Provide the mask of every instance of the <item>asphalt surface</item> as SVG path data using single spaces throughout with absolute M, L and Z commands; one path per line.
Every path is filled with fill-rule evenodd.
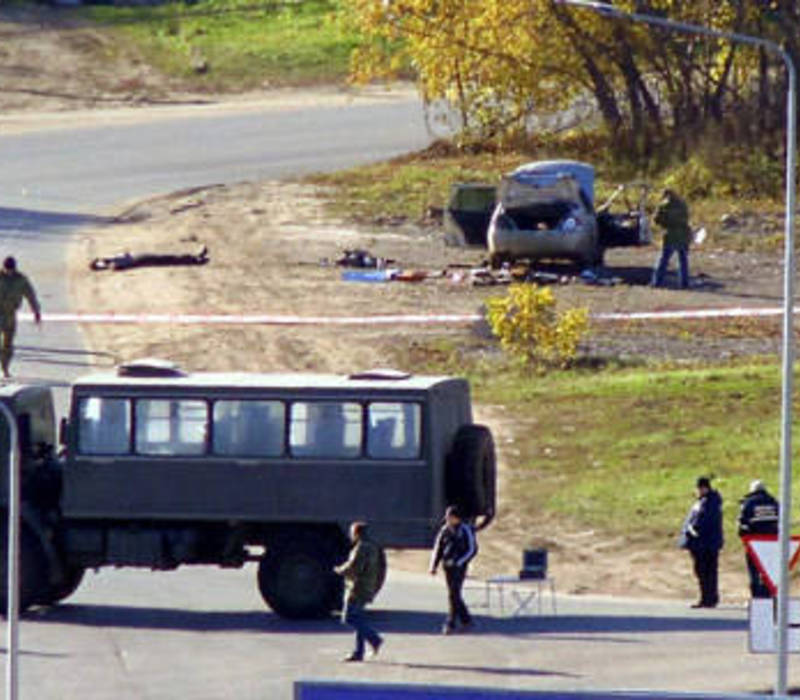
M 29 612 L 22 622 L 21 697 L 39 700 L 192 698 L 289 699 L 296 679 L 340 679 L 538 689 L 768 690 L 773 677 L 773 659 L 747 653 L 745 610 L 690 611 L 678 603 L 560 597 L 558 614 L 506 619 L 478 607 L 478 629 L 469 635 L 439 636 L 445 597 L 442 581 L 393 571 L 373 615 L 388 640 L 379 659 L 355 666 L 339 662 L 351 646 L 351 634 L 333 620 L 305 624 L 282 621 L 266 610 L 256 591 L 253 566 L 238 572 L 204 568 L 165 573 L 131 570 L 91 572 L 78 592 L 63 606 Z M 0 173 L 0 255 L 13 254 L 38 286 L 45 311 L 66 311 L 69 305 L 64 270 L 66 242 L 84 224 L 100 222 L 124 202 L 156 193 L 198 185 L 290 175 L 334 168 L 385 157 L 424 145 L 428 139 L 418 104 L 403 98 L 337 106 L 232 110 L 190 110 L 176 114 L 162 112 L 96 124 L 92 115 L 64 124 L 49 122 L 41 129 L 0 129 L 0 150 L 5 158 Z M 21 380 L 64 384 L 85 369 L 89 360 L 76 327 L 45 323 L 41 329 L 22 323 L 15 372 Z M 481 589 L 468 593 L 475 604 L 483 602 Z M 58 396 L 63 409 L 66 390 Z
M 128 570 L 91 574 L 66 605 L 28 614 L 22 628 L 21 682 L 27 698 L 135 699 L 218 698 L 290 700 L 295 680 L 338 680 L 519 689 L 557 689 L 709 691 L 768 691 L 773 678 L 772 657 L 750 655 L 746 647 L 746 613 L 742 608 L 691 612 L 683 603 L 560 596 L 555 616 L 545 596 L 542 615 L 501 617 L 495 601 L 490 615 L 481 587 L 467 591 L 477 622 L 474 632 L 444 637 L 439 632 L 446 601 L 443 579 L 393 571 L 370 616 L 386 640 L 380 655 L 361 664 L 344 664 L 341 660 L 351 649 L 352 633 L 335 620 L 300 623 L 281 620 L 265 609 L 256 590 L 254 565 L 239 571 L 182 569 L 168 574 Z
M 154 194 L 203 185 L 290 176 L 336 169 L 396 155 L 426 145 L 429 139 L 419 102 L 401 93 L 338 101 L 325 94 L 316 105 L 311 97 L 282 101 L 173 109 L 142 109 L 74 115 L 31 115 L 0 120 L 0 148 L 4 165 L 0 170 L 0 258 L 12 253 L 37 287 L 45 312 L 67 311 L 69 302 L 65 271 L 66 242 L 82 226 L 99 224 L 125 204 Z M 21 323 L 16 361 L 11 370 L 19 380 L 64 383 L 85 370 L 90 360 L 113 362 L 113 358 L 91 358 L 84 352 L 77 328 L 64 324 L 43 325 L 40 329 Z M 66 392 L 57 393 L 60 409 L 66 408 Z

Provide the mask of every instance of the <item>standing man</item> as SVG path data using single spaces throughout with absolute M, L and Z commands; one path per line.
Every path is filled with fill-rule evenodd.
M 16 330 L 16 313 L 25 297 L 33 313 L 34 319 L 38 325 L 41 321 L 41 309 L 34 288 L 26 276 L 17 271 L 17 265 L 14 256 L 5 258 L 0 276 L 0 365 L 5 379 L 10 377 L 9 367 L 13 354 L 13 343 Z
M 353 627 L 356 632 L 355 649 L 350 655 L 344 658 L 344 662 L 360 662 L 364 660 L 365 642 L 369 643 L 374 657 L 383 643 L 382 638 L 365 620 L 365 608 L 374 598 L 382 583 L 385 561 L 382 549 L 368 537 L 367 524 L 359 521 L 351 524 L 350 537 L 352 544 L 350 555 L 347 561 L 334 569 L 336 573 L 344 577 L 347 582 L 347 594 L 343 616 L 343 622 Z
M 751 482 L 748 494 L 741 501 L 738 532 L 739 536 L 754 534 L 759 535 L 777 535 L 779 527 L 779 505 L 777 501 L 766 489 L 763 483 L 759 479 Z M 749 577 L 751 594 L 753 598 L 770 598 L 771 594 L 755 564 L 746 551 L 746 561 Z
M 688 257 L 691 235 L 691 229 L 689 223 L 689 210 L 687 204 L 672 189 L 665 189 L 654 219 L 656 223 L 665 229 L 662 251 L 653 273 L 652 282 L 652 287 L 661 287 L 671 258 L 674 253 L 678 255 L 679 269 L 679 287 L 686 290 L 689 286 L 689 266 Z
M 477 553 L 477 545 L 472 525 L 463 521 L 457 506 L 451 505 L 446 509 L 445 522 L 438 535 L 433 549 L 430 570 L 430 575 L 435 575 L 440 561 L 443 565 L 448 589 L 449 609 L 448 616 L 442 629 L 443 634 L 450 634 L 455 631 L 456 621 L 460 621 L 463 628 L 469 628 L 472 624 L 472 619 L 468 609 L 462 598 L 462 589 L 469 563 Z
M 696 483 L 697 491 L 697 499 L 691 508 L 684 523 L 681 538 L 681 546 L 689 551 L 693 559 L 694 569 L 700 588 L 700 600 L 690 607 L 697 608 L 715 608 L 719 601 L 718 584 L 718 555 L 723 546 L 722 509 L 722 499 L 719 493 L 711 487 L 709 477 L 699 477 Z

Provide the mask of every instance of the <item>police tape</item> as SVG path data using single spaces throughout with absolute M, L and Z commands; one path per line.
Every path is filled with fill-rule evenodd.
M 175 314 L 54 312 L 43 314 L 42 320 L 46 323 L 194 325 L 319 326 L 418 325 L 461 325 L 482 322 L 485 317 L 481 314 L 408 314 L 361 316 L 311 316 L 252 314 Z M 632 312 L 607 312 L 590 315 L 591 321 L 646 321 L 723 319 L 728 318 L 766 318 L 781 316 L 784 309 L 776 307 L 732 307 L 728 308 L 667 310 Z M 34 320 L 31 313 L 20 313 L 19 321 L 28 322 Z M 800 313 L 800 307 L 794 307 L 794 314 Z

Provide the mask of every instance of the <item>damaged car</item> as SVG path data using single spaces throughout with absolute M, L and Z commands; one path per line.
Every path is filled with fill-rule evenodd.
M 640 198 L 638 209 L 620 214 L 610 214 L 608 205 L 598 215 L 595 210 L 595 171 L 593 166 L 576 161 L 557 160 L 524 164 L 504 178 L 498 190 L 498 202 L 492 215 L 487 237 L 491 265 L 495 268 L 521 259 L 534 263 L 541 260 L 570 260 L 585 268 L 602 267 L 605 252 L 608 248 L 650 244 L 650 230 L 644 206 L 644 198 Z

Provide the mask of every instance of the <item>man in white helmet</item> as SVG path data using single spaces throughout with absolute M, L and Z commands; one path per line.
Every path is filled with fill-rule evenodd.
M 748 492 L 741 501 L 741 505 L 738 523 L 738 532 L 739 536 L 748 535 L 778 535 L 779 505 L 777 501 L 767 490 L 763 482 L 757 479 L 751 482 Z M 771 594 L 750 556 L 746 552 L 746 561 L 750 582 L 751 594 L 753 598 L 770 598 Z

